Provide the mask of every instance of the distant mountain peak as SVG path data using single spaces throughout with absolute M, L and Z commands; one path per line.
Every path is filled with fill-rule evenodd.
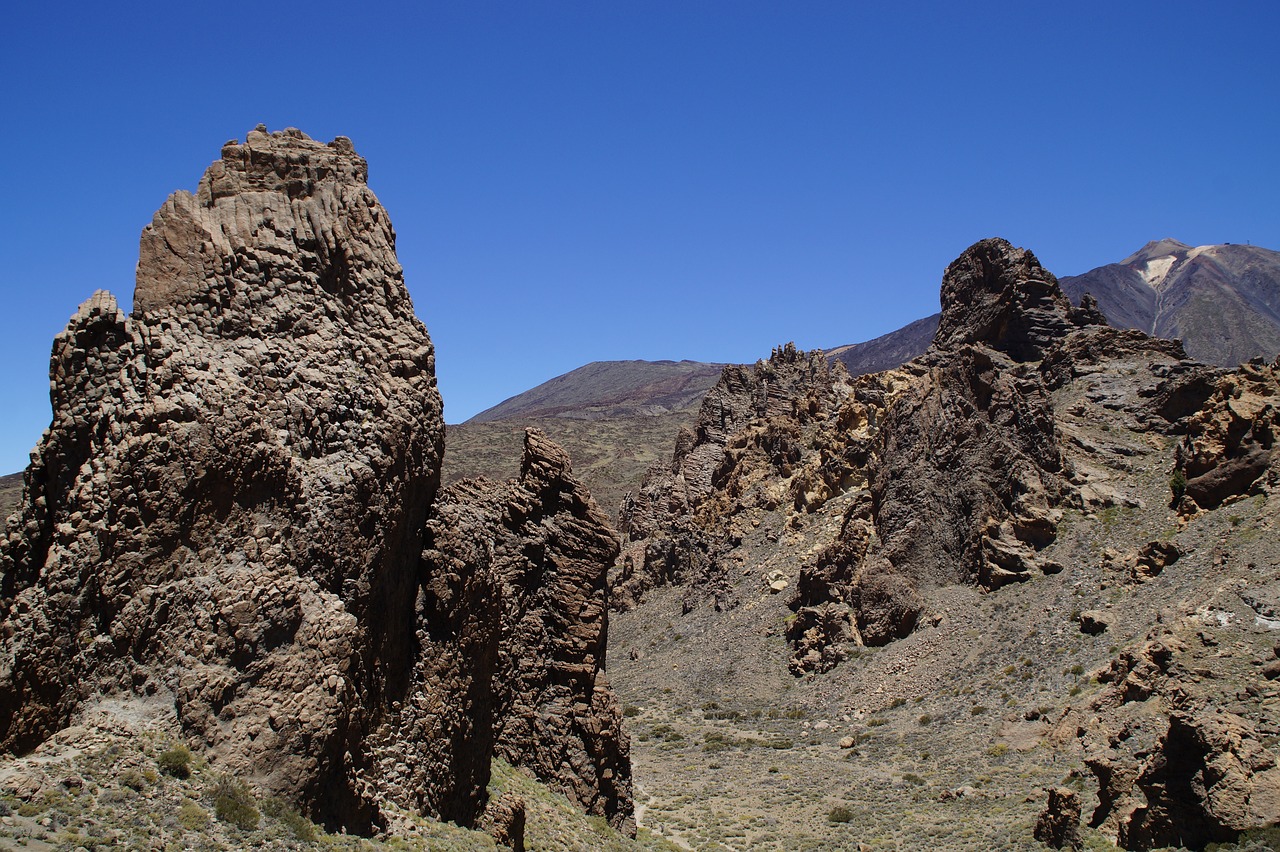
M 1180 255 L 1191 251 L 1193 247 L 1175 239 L 1167 237 L 1162 239 L 1149 241 L 1141 249 L 1120 261 L 1120 265 L 1137 266 L 1166 257 Z

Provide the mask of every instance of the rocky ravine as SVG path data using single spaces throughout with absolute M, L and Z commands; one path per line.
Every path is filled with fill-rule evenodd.
M 1134 849 L 1229 841 L 1280 821 L 1279 733 L 1274 487 L 1280 476 L 1273 445 L 1280 394 L 1275 365 L 1258 362 L 1230 371 L 1189 362 L 1178 343 L 1107 326 L 1091 303 L 1075 309 L 1032 254 L 996 239 L 974 245 L 946 271 L 939 330 L 927 355 L 896 370 L 852 379 L 820 357 L 783 347 L 753 368 L 728 369 L 703 406 L 696 429 L 678 438 L 671 464 L 654 470 L 623 508 L 624 553 L 617 574 L 614 681 L 641 718 L 636 770 L 649 825 L 661 819 L 689 843 L 713 841 L 731 848 L 915 848 L 1033 848 L 1033 834 L 1070 846 L 1084 833 Z M 671 779 L 664 768 L 687 758 L 683 743 L 700 741 L 727 769 Z M 774 801 L 725 825 L 726 793 L 736 802 Z M 777 789 L 789 789 L 795 821 L 783 815 Z M 1048 788 L 1055 806 L 1033 831 Z M 709 803 L 677 793 L 698 788 Z
M 54 418 L 27 470 L 23 498 L 0 544 L 0 745 L 24 753 L 103 703 L 144 705 L 219 765 L 333 825 L 365 833 L 384 823 L 387 804 L 471 824 L 483 810 L 491 757 L 504 754 L 624 829 L 631 819 L 626 738 L 604 677 L 604 571 L 612 556 L 613 536 L 556 447 L 530 436 L 520 484 L 437 497 L 444 432 L 431 342 L 404 288 L 391 221 L 366 184 L 367 166 L 344 137 L 322 145 L 293 129 L 269 134 L 260 126 L 243 143 L 229 142 L 193 193 L 173 194 L 142 234 L 133 313 L 126 317 L 108 293 L 94 293 L 54 342 L 51 371 Z

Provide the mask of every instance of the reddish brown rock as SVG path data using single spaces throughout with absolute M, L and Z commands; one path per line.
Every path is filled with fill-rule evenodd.
M 1193 502 L 1187 506 L 1214 508 L 1230 498 L 1247 493 L 1261 481 L 1272 483 L 1277 477 L 1272 465 L 1275 439 L 1280 432 L 1280 361 L 1269 365 L 1257 359 L 1219 377 L 1211 393 L 1195 412 L 1178 423 L 1183 435 L 1178 448 L 1174 477 L 1178 490 Z

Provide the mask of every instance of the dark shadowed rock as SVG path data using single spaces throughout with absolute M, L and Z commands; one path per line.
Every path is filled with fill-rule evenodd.
M 448 576 L 468 565 L 483 564 L 500 586 L 500 636 L 493 700 L 495 753 L 558 788 L 592 814 L 604 815 L 616 827 L 634 832 L 628 740 L 622 729 L 622 715 L 604 674 L 608 603 L 606 575 L 618 552 L 618 541 L 609 523 L 573 475 L 567 454 L 538 431 L 529 429 L 519 478 L 503 485 L 467 480 L 446 488 L 429 529 L 424 559 L 428 576 Z
M 944 276 L 941 294 L 942 310 L 938 330 L 931 347 L 936 350 L 951 351 L 967 344 L 982 343 L 1019 361 L 1040 360 L 1050 347 L 1075 327 L 1098 322 L 1100 316 L 1093 305 L 1082 310 L 1074 309 L 1059 287 L 1055 276 L 1043 268 L 1031 252 L 1014 247 L 1005 240 L 995 238 L 981 241 L 968 249 L 948 267 Z
M 1038 818 L 1033 831 L 1034 838 L 1049 846 L 1059 849 L 1069 848 L 1075 850 L 1083 848 L 1083 844 L 1079 834 L 1081 807 L 1077 794 L 1068 788 L 1059 787 L 1047 790 L 1048 799 L 1045 809 Z
M 1189 502 L 1182 507 L 1184 511 L 1217 507 L 1227 499 L 1247 493 L 1263 478 L 1273 482 L 1274 443 L 1280 431 L 1280 360 L 1269 365 L 1257 358 L 1231 372 L 1219 375 L 1198 410 L 1179 421 L 1177 425 L 1183 436 L 1178 447 L 1175 471 L 1181 475 Z

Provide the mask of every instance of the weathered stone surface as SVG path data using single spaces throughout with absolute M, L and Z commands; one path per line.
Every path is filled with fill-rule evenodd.
M 8 749 L 28 749 L 65 724 L 82 701 L 118 689 L 170 694 L 183 727 L 231 769 L 255 775 L 260 784 L 344 825 L 367 825 L 375 811 L 358 781 L 366 736 L 403 691 L 413 642 L 413 603 L 423 522 L 437 486 L 443 431 L 432 346 L 405 290 L 387 215 L 365 183 L 366 165 L 344 138 L 323 146 L 296 131 L 270 134 L 258 129 L 242 144 L 229 143 L 194 193 L 175 192 L 143 233 L 133 316 L 125 317 L 105 292 L 86 302 L 54 344 L 51 365 L 52 422 L 27 473 L 25 501 L 0 551 L 4 621 L 0 740 Z
M 695 429 L 683 431 L 677 438 L 670 466 L 652 468 L 638 492 L 628 495 L 619 514 L 625 545 L 621 570 L 614 581 L 614 607 L 629 609 L 654 585 L 687 584 L 692 598 L 710 594 L 719 609 L 732 605 L 707 529 L 714 524 L 708 519 L 729 514 L 764 478 L 780 475 L 790 477 L 801 455 L 797 424 L 826 417 L 848 392 L 849 377 L 842 365 L 829 362 L 821 352 L 803 352 L 790 343 L 774 349 L 770 357 L 751 366 L 726 366 L 719 381 L 704 398 Z M 816 505 L 822 498 L 821 471 L 814 471 L 811 480 L 800 477 L 792 494 L 756 494 L 751 498 L 775 505 L 785 499 Z
M 1068 712 L 1059 725 L 1072 732 L 1083 748 L 1083 761 L 1098 783 L 1098 803 L 1090 822 L 1126 849 L 1148 849 L 1174 846 L 1202 849 L 1207 843 L 1235 841 L 1243 831 L 1271 826 L 1280 810 L 1280 766 L 1268 733 L 1273 729 L 1264 708 L 1244 704 L 1232 713 L 1221 706 L 1236 697 L 1221 691 L 1233 682 L 1216 660 L 1229 661 L 1232 653 L 1224 649 L 1212 655 L 1213 666 L 1193 662 L 1192 644 L 1203 644 L 1203 638 L 1185 641 L 1168 628 L 1157 628 L 1137 647 L 1123 651 L 1096 677 L 1106 686 L 1083 710 Z
M 630 818 L 630 772 L 620 714 L 603 674 L 607 569 L 618 549 L 613 535 L 572 475 L 564 452 L 531 435 L 521 481 L 489 497 L 435 503 L 444 431 L 431 342 L 405 291 L 388 215 L 366 185 L 367 166 L 344 137 L 322 145 L 293 129 L 271 134 L 259 127 L 242 143 L 228 143 L 193 193 L 173 194 L 142 235 L 133 315 L 126 317 L 108 293 L 88 299 L 54 343 L 50 370 L 54 417 L 25 475 L 24 499 L 0 541 L 0 748 L 30 750 L 101 700 L 138 694 L 171 709 L 173 725 L 218 766 L 294 803 L 329 825 L 369 832 L 387 803 L 469 824 L 484 808 L 491 757 L 497 752 L 562 786 L 585 807 L 625 828 Z
M 1280 812 L 1280 775 L 1273 752 L 1263 746 L 1257 732 L 1246 720 L 1221 710 L 1205 708 L 1194 711 L 1175 711 L 1170 716 L 1168 730 L 1158 743 L 1157 750 L 1144 764 L 1134 782 L 1134 795 L 1140 791 L 1145 804 L 1134 807 L 1120 822 L 1117 844 L 1127 849 L 1147 849 L 1171 846 L 1202 848 L 1208 843 L 1234 841 L 1242 831 L 1273 824 Z
M 1101 320 L 1095 308 L 1074 309 L 1033 255 L 1002 240 L 985 240 L 968 249 L 948 270 L 942 286 L 943 320 L 927 355 L 896 370 L 852 379 L 813 356 L 785 346 L 751 370 L 730 367 L 706 399 L 696 431 L 678 437 L 670 469 L 655 470 L 620 513 L 628 542 L 617 584 L 619 607 L 630 606 L 646 588 L 666 582 L 685 584 L 713 597 L 718 609 L 736 603 L 726 594 L 721 555 L 736 546 L 744 512 L 786 510 L 796 525 L 838 496 L 849 501 L 837 538 L 800 569 L 787 635 L 795 644 L 792 671 L 825 670 L 838 663 L 850 645 L 886 643 L 911 633 L 922 613 L 924 588 L 960 582 L 991 589 L 1063 568 L 1040 560 L 1037 553 L 1054 541 L 1061 503 L 1075 497 L 1058 439 L 1047 382 L 1037 362 L 1069 336 Z M 1082 354 L 1060 360 L 1067 375 Z
M 494 747 L 498 755 L 562 790 L 589 813 L 605 816 L 616 827 L 634 832 L 628 740 L 622 728 L 622 715 L 604 672 L 608 608 L 606 574 L 619 550 L 615 532 L 573 474 L 567 454 L 535 429 L 527 430 L 520 478 L 499 486 L 480 481 L 463 481 L 445 489 L 429 531 L 424 558 L 428 576 L 446 576 L 466 565 L 483 564 L 493 575 L 500 588 L 499 640 L 493 694 Z
M 1182 419 L 1178 425 L 1183 434 L 1176 457 L 1175 477 L 1180 475 L 1186 497 L 1192 502 L 1183 504 L 1184 511 L 1200 508 L 1214 508 L 1230 498 L 1246 493 L 1265 477 L 1269 484 L 1276 479 L 1272 468 L 1274 443 L 1280 431 L 1280 361 L 1270 364 L 1255 360 L 1219 377 L 1212 391 L 1195 412 Z
M 499 844 L 507 847 L 513 852 L 524 852 L 525 848 L 524 838 L 526 818 L 526 806 L 523 799 L 509 792 L 496 799 L 491 800 L 481 819 L 480 824 L 494 839 Z
M 1048 798 L 1045 810 L 1039 816 L 1033 830 L 1033 836 L 1042 843 L 1057 848 L 1081 849 L 1083 844 L 1079 834 L 1081 807 L 1077 794 L 1068 788 L 1058 788 L 1048 789 Z
M 844 425 L 838 435 L 855 452 L 842 454 L 862 468 L 843 481 L 866 486 L 867 494 L 848 509 L 838 539 L 802 572 L 789 637 L 797 644 L 792 671 L 824 670 L 842 659 L 839 643 L 883 644 L 913 631 L 923 606 L 919 588 L 950 583 L 975 583 L 990 589 L 1062 568 L 1038 560 L 1036 553 L 1054 540 L 1059 507 L 1072 493 L 1046 386 L 1039 370 L 1009 359 L 1039 357 L 1053 343 L 1096 317 L 1086 311 L 1072 310 L 1031 254 L 996 239 L 977 243 L 949 268 L 943 284 L 943 320 L 934 346 L 922 359 L 895 371 L 860 378 L 833 423 Z
M 1043 268 L 1031 252 L 1011 245 L 1005 240 L 995 238 L 980 241 L 968 249 L 949 266 L 944 276 L 941 294 L 942 313 L 938 330 L 931 349 L 948 351 L 979 343 L 1004 353 L 1017 361 L 1039 361 L 1048 349 L 1076 327 L 1093 324 L 1105 324 L 1095 302 L 1075 309 L 1059 287 L 1056 277 Z

